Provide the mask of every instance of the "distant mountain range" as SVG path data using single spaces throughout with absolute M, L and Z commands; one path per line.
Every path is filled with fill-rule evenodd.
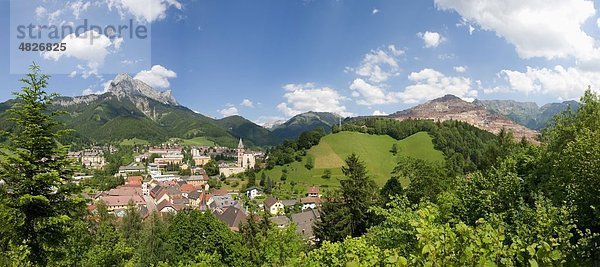
M 511 130 L 518 139 L 524 137 L 529 140 L 534 140 L 537 134 L 537 132 L 522 125 L 518 124 L 502 114 L 495 113 L 490 111 L 483 106 L 465 101 L 453 95 L 446 95 L 446 96 L 432 100 L 412 108 L 389 115 L 389 117 L 399 120 L 412 119 L 418 118 L 421 119 L 432 119 L 437 121 L 456 120 L 465 122 L 490 132 L 498 134 L 503 129 Z
M 240 116 L 232 116 L 221 119 L 215 119 L 195 112 L 179 104 L 169 91 L 158 91 L 141 81 L 137 80 L 126 74 L 118 74 L 110 84 L 106 93 L 98 95 L 90 95 L 74 97 L 60 97 L 55 100 L 53 108 L 68 112 L 59 118 L 67 127 L 76 131 L 69 141 L 84 143 L 95 143 L 118 142 L 122 140 L 136 138 L 154 142 L 162 142 L 174 137 L 186 139 L 201 136 L 220 145 L 234 147 L 240 137 L 249 145 L 262 146 L 276 145 L 286 139 L 296 139 L 302 132 L 319 128 L 330 131 L 333 125 L 339 123 L 341 118 L 335 114 L 327 112 L 309 112 L 296 115 L 287 121 L 275 124 L 268 128 L 260 126 Z M 570 106 L 577 109 L 578 103 L 574 101 L 548 104 L 539 108 L 535 103 L 519 102 L 508 100 L 476 100 L 472 104 L 454 96 L 448 95 L 403 111 L 396 112 L 388 117 L 401 120 L 411 118 L 426 118 L 438 120 L 461 120 L 486 130 L 496 133 L 502 128 L 513 130 L 516 136 L 531 138 L 536 134 L 535 130 L 542 129 L 554 115 Z M 6 120 L 8 113 L 4 112 L 14 104 L 14 99 L 0 103 L 0 129 L 12 129 L 12 124 Z
M 577 110 L 580 104 L 576 101 L 567 101 L 560 103 L 550 103 L 539 107 L 535 102 L 520 102 L 512 100 L 475 100 L 473 103 L 484 107 L 488 110 L 492 112 L 504 115 L 517 123 L 525 126 L 531 129 L 540 130 L 546 127 L 548 122 L 550 122 L 555 115 L 566 109 L 570 106 L 572 110 Z
M 302 132 L 320 128 L 324 129 L 326 132 L 330 132 L 333 125 L 339 123 L 341 116 L 327 112 L 313 112 L 309 112 L 300 114 L 293 117 L 287 121 L 271 129 L 274 135 L 282 139 L 296 139 Z

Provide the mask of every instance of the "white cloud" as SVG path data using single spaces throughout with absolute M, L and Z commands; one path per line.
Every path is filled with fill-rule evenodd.
M 82 0 L 78 0 L 69 4 L 69 7 L 72 11 L 76 19 L 78 19 L 80 18 L 80 14 L 85 11 L 90 7 L 91 3 L 89 2 L 85 2 L 85 4 Z
M 420 32 L 417 34 L 424 42 L 425 47 L 428 48 L 434 48 L 436 47 L 446 39 L 439 34 L 440 33 L 427 31 L 424 33 Z
M 176 78 L 177 74 L 173 71 L 166 68 L 160 65 L 155 65 L 149 70 L 143 70 L 136 74 L 134 78 L 142 81 L 154 88 L 168 88 L 170 85 L 169 78 Z
M 376 83 L 387 81 L 390 77 L 398 75 L 400 70 L 397 57 L 403 55 L 404 51 L 395 47 L 394 45 L 389 45 L 386 50 L 383 49 L 373 50 L 364 56 L 359 67 L 355 68 L 346 68 L 346 70 L 354 71 L 358 76 L 365 77 L 370 81 Z
M 428 100 L 440 97 L 450 93 L 467 101 L 473 101 L 477 94 L 477 90 L 473 89 L 470 78 L 447 76 L 433 69 L 424 69 L 418 72 L 412 72 L 408 77 L 409 80 L 415 84 L 407 86 L 403 92 L 396 93 L 396 96 L 405 103 L 416 103 L 424 100 Z
M 35 11 L 37 19 L 38 18 L 42 18 L 46 15 L 47 11 L 43 6 L 38 6 L 39 7 L 36 7 Z
M 372 11 L 372 15 L 374 15 L 380 12 L 380 10 L 378 9 L 373 9 Z
M 356 78 L 350 86 L 350 90 L 352 90 L 352 96 L 357 97 L 356 103 L 360 105 L 365 105 L 369 106 L 376 105 L 394 103 L 398 100 L 380 87 L 369 83 L 360 78 Z
M 180 10 L 182 9 L 182 4 L 175 0 L 106 0 L 107 4 L 110 9 L 114 8 L 118 9 L 120 13 L 128 12 L 134 16 L 135 16 L 137 20 L 142 21 L 151 22 L 164 19 L 166 16 L 167 9 L 172 6 Z
M 454 70 L 459 73 L 463 73 L 466 72 L 467 68 L 466 66 L 457 66 L 453 67 Z
M 227 107 L 225 108 L 217 111 L 224 117 L 227 117 L 235 115 L 239 115 L 238 109 L 235 107 Z
M 310 111 L 323 112 L 330 112 L 339 114 L 343 116 L 351 116 L 352 114 L 345 109 L 347 108 L 340 103 L 346 99 L 346 98 L 333 89 L 328 87 L 321 87 L 317 88 L 313 83 L 307 83 L 303 84 L 287 84 L 283 86 L 286 92 L 283 96 L 286 100 L 286 102 L 281 103 L 276 107 L 287 116 L 293 116 L 301 113 Z
M 60 16 L 61 16 L 62 12 L 61 10 L 56 10 L 48 15 L 48 19 L 49 25 L 56 25 L 58 21 Z
M 583 60 L 590 60 L 598 57 L 599 53 L 594 39 L 582 30 L 583 24 L 595 15 L 594 1 L 581 0 L 538 0 L 524 1 L 520 0 L 500 1 L 456 0 L 434 0 L 437 8 L 443 10 L 454 10 L 460 14 L 465 21 L 474 23 L 484 30 L 494 31 L 498 35 L 514 45 L 519 56 L 523 58 L 542 57 L 548 59 L 573 57 Z
M 386 116 L 389 115 L 385 112 L 377 110 L 376 110 L 371 114 L 374 116 Z
M 61 42 L 66 44 L 67 49 L 64 51 L 51 51 L 43 52 L 42 56 L 46 59 L 57 61 L 63 57 L 71 57 L 88 62 L 87 63 L 87 70 L 83 72 L 83 77 L 86 78 L 93 74 L 98 75 L 98 68 L 102 66 L 106 57 L 110 53 L 108 49 L 110 46 L 114 45 L 108 37 L 99 33 L 94 30 L 90 30 L 77 36 L 73 33 L 65 37 Z
M 113 44 L 116 50 L 119 50 L 124 40 L 122 37 L 118 37 L 114 39 Z
M 242 106 L 249 107 L 254 107 L 254 104 L 251 100 L 247 99 L 243 99 L 243 101 L 241 103 Z
M 74 78 L 77 74 L 77 71 L 73 70 L 75 71 L 73 71 L 68 75 L 70 78 Z
M 511 91 L 529 94 L 541 94 L 551 96 L 561 100 L 576 99 L 580 97 L 588 86 L 598 90 L 600 87 L 600 72 L 585 71 L 574 67 L 566 68 L 560 65 L 558 65 L 551 69 L 545 68 L 537 68 L 527 67 L 527 71 L 523 72 L 512 70 L 503 70 L 498 74 L 503 77 L 508 81 Z

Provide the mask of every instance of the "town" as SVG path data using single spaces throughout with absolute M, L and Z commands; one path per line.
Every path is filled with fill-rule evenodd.
M 117 172 L 113 175 L 124 183 L 107 190 L 89 190 L 88 210 L 94 215 L 98 205 L 105 205 L 109 213 L 119 218 L 125 216 L 128 206 L 134 206 L 144 220 L 153 212 L 161 214 L 176 213 L 184 209 L 196 209 L 202 212 L 211 212 L 233 231 L 238 231 L 241 224 L 246 223 L 250 217 L 249 203 L 254 202 L 261 212 L 277 227 L 284 228 L 295 222 L 297 232 L 310 242 L 314 242 L 313 225 L 319 219 L 321 198 L 319 186 L 306 187 L 304 194 L 298 198 L 280 199 L 264 192 L 264 185 L 246 184 L 239 189 L 226 189 L 218 185 L 222 180 L 243 178 L 245 174 L 259 169 L 265 158 L 263 152 L 247 150 L 241 138 L 236 149 L 217 146 L 184 146 L 177 144 L 163 144 L 159 146 L 146 146 L 129 164 L 119 167 Z M 107 161 L 104 156 L 105 150 L 101 147 L 95 146 L 87 149 L 69 152 L 68 157 L 82 166 L 82 172 L 74 178 L 84 184 L 86 179 L 92 179 L 93 175 L 85 175 L 107 167 Z M 218 172 L 211 171 L 207 172 L 204 167 L 216 162 Z M 108 147 L 107 151 L 116 153 L 116 148 Z

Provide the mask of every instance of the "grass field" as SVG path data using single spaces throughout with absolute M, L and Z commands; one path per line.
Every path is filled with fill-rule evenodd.
M 120 144 L 123 145 L 127 146 L 138 145 L 146 145 L 151 144 L 146 140 L 135 138 L 131 139 L 126 139 L 122 140 Z
M 338 179 L 344 178 L 340 168 L 344 165 L 344 159 L 352 153 L 356 153 L 365 164 L 369 175 L 381 186 L 389 179 L 391 173 L 397 162 L 399 157 L 405 156 L 434 161 L 444 161 L 443 153 L 434 149 L 431 138 L 426 132 L 421 132 L 398 141 L 386 135 L 371 135 L 354 132 L 341 132 L 323 137 L 319 145 L 313 147 L 307 152 L 308 156 L 313 157 L 315 167 L 311 170 L 305 169 L 306 157 L 304 157 L 302 162 L 294 162 L 285 166 L 277 166 L 271 170 L 265 170 L 265 174 L 274 181 L 279 182 L 283 169 L 288 169 L 286 185 L 293 181 L 297 183 L 297 187 L 305 187 L 313 185 L 324 187 L 334 187 L 339 185 Z M 323 179 L 322 175 L 326 169 L 330 169 L 333 176 L 329 179 Z M 395 157 L 390 151 L 393 144 L 397 145 L 398 153 Z

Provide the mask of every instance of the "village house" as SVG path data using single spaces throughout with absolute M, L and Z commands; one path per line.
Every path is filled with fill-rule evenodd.
M 167 155 L 162 155 L 162 157 L 153 159 L 155 164 L 156 164 L 160 167 L 165 167 L 168 165 L 178 165 L 182 163 L 184 155 L 180 154 L 165 154 Z
M 138 164 L 129 164 L 131 165 L 123 166 L 119 167 L 119 169 L 118 174 L 121 175 L 136 174 L 143 173 L 146 171 L 146 167 L 144 165 Z
M 196 166 L 202 166 L 209 162 L 211 159 L 211 157 L 207 156 L 193 156 L 192 158 Z
M 245 192 L 247 197 L 252 200 L 256 198 L 257 197 L 262 196 L 262 190 L 259 188 L 255 186 L 253 186 L 248 188 L 247 188 Z
M 231 196 L 227 195 L 213 195 L 207 202 L 208 208 L 213 211 L 217 210 L 215 211 L 223 212 L 228 208 L 232 206 L 235 206 L 239 208 L 242 208 L 241 204 L 234 200 Z
M 280 215 L 278 216 L 277 216 L 269 218 L 269 219 L 271 222 L 272 223 L 279 228 L 284 228 L 288 226 L 290 222 L 289 218 L 285 216 L 281 215 Z
M 128 176 L 126 182 L 125 181 L 125 186 L 132 187 L 141 187 L 143 182 L 143 177 L 141 176 Z
M 319 188 L 315 186 L 312 186 L 308 188 L 307 197 L 311 197 L 318 198 L 320 197 L 320 192 Z
M 181 177 L 181 180 L 183 180 L 192 185 L 196 187 L 203 187 L 206 185 L 207 185 L 209 178 L 205 171 L 203 170 L 202 169 L 202 174 L 189 176 L 185 176 Z
M 301 235 L 307 240 L 314 242 L 315 240 L 313 229 L 314 226 L 317 221 L 320 220 L 320 214 L 318 210 L 309 209 L 300 213 L 291 215 L 291 219 L 297 226 L 296 232 Z
M 309 209 L 315 209 L 319 207 L 320 207 L 321 201 L 321 199 L 320 198 L 312 197 L 301 198 L 302 208 L 303 211 Z
M 215 216 L 229 227 L 230 230 L 238 232 L 240 225 L 248 220 L 248 216 L 243 209 L 239 207 L 231 206 L 226 209 L 226 210 L 222 212 L 214 211 Z
M 150 155 L 155 154 L 157 154 L 161 156 L 169 154 L 181 154 L 182 148 L 181 146 L 175 146 L 171 147 L 154 147 L 150 148 L 148 152 Z
M 145 206 L 146 204 L 144 200 L 141 196 L 137 195 L 106 195 L 108 196 L 103 196 L 98 199 L 105 203 L 109 212 L 113 212 L 113 211 L 122 209 L 126 209 L 131 200 L 136 206 Z
M 94 147 L 90 149 L 85 149 L 81 151 L 68 152 L 67 157 L 71 159 L 75 160 L 80 163 L 86 168 L 99 169 L 105 166 L 106 162 L 103 153 L 104 153 L 101 147 Z
M 282 202 L 272 197 L 270 197 L 264 200 L 264 207 L 266 211 L 270 213 L 272 215 L 280 215 L 286 213 L 284 212 L 285 208 Z

